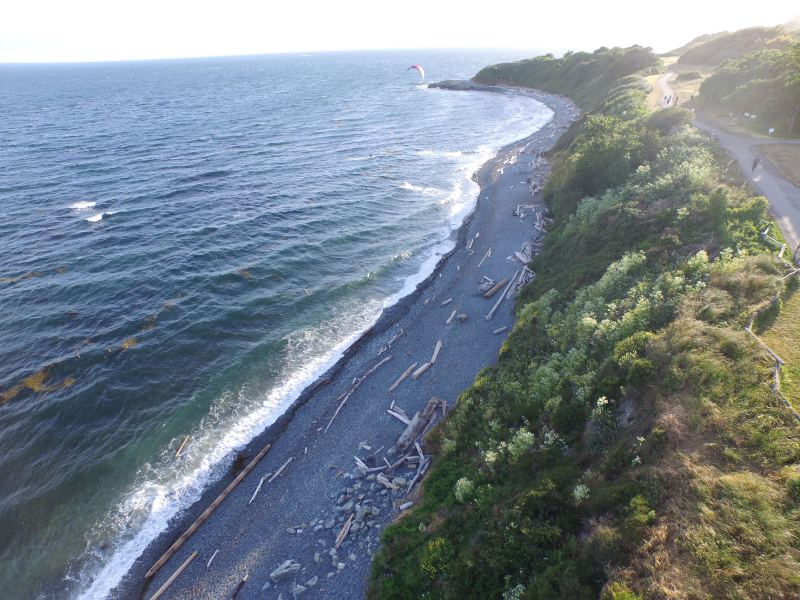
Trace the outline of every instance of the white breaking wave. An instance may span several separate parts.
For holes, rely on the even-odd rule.
[[[444,151],[424,150],[416,152],[417,156],[422,156],[456,158],[463,156],[463,151]]]
[[[69,205],[69,208],[78,211],[80,211],[95,207],[97,202],[91,201],[80,201]]]
[[[425,195],[437,195],[443,193],[439,188],[433,187],[420,186],[412,184],[406,181],[404,181],[400,186],[400,188],[406,190],[424,194]]]
[[[82,600],[101,600],[106,598],[152,541],[168,527],[170,520],[198,500],[208,484],[219,476],[225,460],[276,421],[306,387],[331,367],[360,335],[375,323],[385,304],[374,300],[350,313],[330,320],[327,327],[299,331],[288,337],[289,361],[278,381],[284,382],[259,399],[247,398],[246,391],[225,394],[217,400],[192,436],[191,441],[177,464],[172,448],[165,449],[156,464],[145,464],[138,472],[133,486],[123,499],[97,528],[97,533],[112,533],[118,538],[110,555],[96,550],[87,550],[88,562],[77,579],[84,584],[76,596]],[[336,346],[325,349],[325,340],[342,339]],[[230,410],[230,404],[238,405],[238,409]],[[174,446],[182,441],[176,438]]]
[[[103,219],[104,213],[99,213],[87,218],[86,221],[91,223],[95,223],[100,221]]]

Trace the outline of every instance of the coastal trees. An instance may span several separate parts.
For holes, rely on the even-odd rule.
[[[658,65],[659,61],[650,48],[632,46],[627,48],[599,48],[594,53],[583,52],[567,53],[560,60],[548,55],[520,61],[495,65],[484,68],[473,78],[476,82],[489,85],[506,84],[525,86],[570,96],[585,110],[599,109],[612,88],[621,84],[620,79]]]
[[[700,100],[704,102],[727,107],[736,112],[751,112],[759,115],[762,122],[768,123],[783,133],[793,134],[797,133],[800,110],[800,42],[796,42],[781,49],[766,49],[744,55],[740,58],[726,62],[718,69],[716,73],[702,83]]]

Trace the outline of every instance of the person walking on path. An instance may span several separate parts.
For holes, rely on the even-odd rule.
[[[761,160],[760,157],[756,157],[753,161],[751,171],[753,173],[760,163]]]

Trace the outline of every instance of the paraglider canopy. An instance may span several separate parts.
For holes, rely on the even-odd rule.
[[[418,64],[413,64],[406,70],[412,70],[412,69],[416,70],[420,73],[421,79],[421,81],[424,81],[425,74],[422,66]]]

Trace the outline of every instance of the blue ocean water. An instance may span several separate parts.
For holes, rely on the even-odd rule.
[[[261,431],[389,305],[413,289],[452,243],[448,236],[473,206],[478,191],[470,175],[502,145],[533,132],[550,118],[550,110],[528,98],[429,90],[407,66],[422,63],[430,79],[467,78],[485,64],[522,57],[508,52],[418,52],[299,55],[84,65],[0,65],[0,483],[0,587],[20,597],[103,598],[139,554],[177,512],[192,502],[235,450]]]

